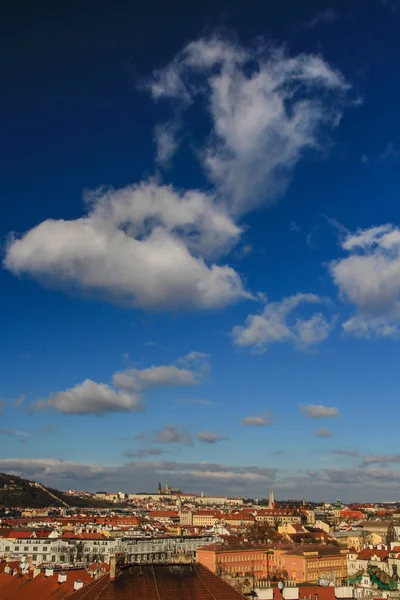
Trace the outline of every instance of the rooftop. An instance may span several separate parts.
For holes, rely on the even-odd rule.
[[[101,579],[94,582],[85,588],[74,593],[68,600],[79,600],[83,598],[87,600],[124,600],[128,598],[132,600],[189,600],[228,600],[243,600],[243,596],[237,592],[228,584],[201,565],[172,565],[165,565],[144,566],[134,565],[128,567],[118,576],[114,582],[110,581],[108,575]]]

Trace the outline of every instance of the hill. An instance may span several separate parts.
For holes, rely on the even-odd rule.
[[[117,505],[104,501],[98,500],[91,498],[72,497],[58,490],[43,485],[39,482],[34,482],[17,476],[4,473],[0,473],[0,506],[7,508],[36,508],[61,507],[68,508],[72,507],[83,508],[116,508]]]

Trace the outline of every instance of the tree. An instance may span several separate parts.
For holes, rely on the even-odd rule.
[[[272,527],[267,523],[259,522],[255,522],[254,524],[247,526],[245,534],[248,540],[252,542],[265,543],[269,543],[282,540],[282,535],[280,534]]]

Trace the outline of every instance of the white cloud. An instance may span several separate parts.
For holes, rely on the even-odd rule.
[[[368,339],[372,337],[385,338],[396,338],[400,336],[400,325],[391,321],[384,317],[375,318],[370,316],[364,316],[357,314],[344,322],[342,325],[344,332],[357,338],[361,338]]]
[[[178,131],[177,123],[174,121],[166,123],[158,124],[155,129],[154,136],[157,150],[156,153],[156,162],[163,166],[168,166],[179,145],[179,141],[177,137]]]
[[[300,407],[301,412],[311,419],[317,418],[328,418],[339,417],[340,413],[337,407],[331,407],[323,405],[314,405],[310,404],[308,405]]]
[[[343,324],[343,328],[346,333],[359,337],[397,337],[400,332],[400,229],[392,224],[388,224],[366,229],[361,229],[354,233],[348,233],[342,238],[341,245],[342,249],[348,252],[348,256],[329,263],[330,272],[342,298],[355,306],[357,312]]]
[[[4,267],[17,274],[26,274],[48,285],[82,290],[88,294],[99,295],[111,301],[124,303],[128,305],[157,309],[177,307],[192,308],[216,308],[250,296],[243,288],[239,275],[229,266],[206,262],[206,258],[225,252],[236,243],[241,231],[224,209],[217,206],[212,197],[197,191],[179,193],[171,187],[147,182],[117,190],[99,190],[87,196],[88,214],[82,218],[69,221],[48,219],[19,238],[14,238],[9,242],[4,262]]]
[[[320,313],[315,313],[309,318],[303,318],[297,317],[293,320],[293,313],[301,304],[329,304],[328,300],[313,294],[297,294],[277,302],[268,302],[260,315],[248,315],[245,326],[235,326],[232,331],[235,344],[239,346],[251,346],[260,351],[267,349],[268,345],[274,343],[289,342],[300,348],[305,348],[319,343],[328,337],[334,326],[334,320],[329,321]]]
[[[200,373],[186,369],[181,369],[172,364],[167,366],[153,366],[149,368],[140,370],[136,369],[131,369],[121,372],[116,372],[113,377],[113,381],[114,385],[122,389],[139,391],[152,388],[163,387],[196,385],[200,383]]]
[[[0,428],[0,435],[8,435],[27,436],[28,434],[26,432],[19,430],[7,428]]]
[[[208,360],[210,356],[209,354],[197,351],[192,351],[185,355],[178,358],[177,363],[184,366],[193,368],[193,367],[197,368],[202,371],[209,369],[209,364]]]
[[[193,439],[190,433],[185,430],[184,428],[180,428],[174,425],[165,425],[162,429],[154,432],[154,436],[153,441],[157,443],[183,443],[189,445],[193,445]]]
[[[112,380],[113,386],[101,383],[97,383],[88,379],[81,383],[69,389],[50,394],[48,399],[40,399],[30,405],[29,410],[34,411],[47,411],[55,409],[67,414],[97,414],[124,411],[135,412],[144,410],[146,406],[141,398],[146,390],[167,387],[178,387],[195,385],[199,384],[204,374],[202,368],[206,355],[199,354],[193,369],[185,369],[172,365],[153,366],[145,369],[130,369],[114,373]],[[192,363],[195,359],[195,352],[193,352]]]
[[[205,95],[211,120],[211,131],[200,154],[210,179],[235,214],[246,212],[261,202],[275,200],[287,187],[292,170],[306,149],[319,147],[320,126],[333,127],[339,122],[343,105],[343,96],[349,87],[341,73],[330,66],[318,55],[302,54],[290,58],[282,49],[264,46],[254,50],[246,49],[237,44],[215,36],[188,44],[165,69],[157,70],[149,85],[154,99],[169,98],[186,105],[195,102],[199,96]]]
[[[268,413],[265,413],[267,414],[250,416],[243,419],[242,420],[242,424],[249,426],[267,426],[271,424],[272,420],[272,415]]]
[[[50,394],[46,405],[67,414],[97,414],[124,411],[135,412],[144,410],[145,407],[142,402],[140,395],[127,392],[123,390],[117,391],[112,388],[108,385],[99,383],[87,379],[83,382],[67,390]],[[40,404],[38,408],[43,407]]]
[[[390,455],[365,455],[362,457],[362,461],[359,466],[362,467],[367,467],[374,464],[378,464],[382,467],[386,466],[392,463],[400,463],[400,454],[394,454]]]
[[[321,129],[335,127],[340,119],[349,87],[342,74],[317,55],[305,54],[290,57],[281,49],[259,45],[257,49],[246,49],[225,39],[215,36],[191,42],[166,67],[155,72],[147,88],[155,99],[168,98],[173,101],[173,119],[155,127],[158,163],[168,163],[176,149],[178,128],[183,109],[193,102],[208,111],[210,128],[199,142],[195,141],[197,157],[211,184],[210,191],[189,190],[183,191],[151,181],[144,181],[118,190],[101,188],[86,195],[86,214],[75,220],[46,220],[19,237],[15,236],[9,240],[3,264],[5,268],[17,275],[27,275],[46,285],[92,295],[129,306],[150,309],[215,309],[252,296],[243,286],[240,276],[233,268],[221,261],[239,241],[244,228],[237,224],[240,216],[263,203],[272,202],[285,191],[294,168],[306,150],[321,148]]]
[[[220,441],[226,440],[227,438],[219,435],[210,431],[201,431],[196,434],[197,437],[199,441],[210,444],[214,444]]]

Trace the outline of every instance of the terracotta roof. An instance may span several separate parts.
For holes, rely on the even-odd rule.
[[[158,510],[154,510],[156,511],[151,511],[148,516],[151,518],[156,518],[165,517],[174,518],[178,517],[178,513],[176,511],[172,511],[164,510],[166,511]]]
[[[31,600],[35,599],[46,600],[62,600],[74,591],[74,581],[80,579],[84,584],[93,580],[86,571],[82,570],[70,570],[66,572],[67,577],[66,581],[62,583],[58,582],[59,571],[47,577],[44,572],[39,573],[36,577],[32,578],[32,573],[23,576],[18,574],[13,576],[5,573],[0,573],[0,597],[9,600]]]
[[[109,574],[107,574],[95,580],[87,586],[75,591],[69,596],[68,595],[68,600],[80,600],[84,598],[86,600],[97,600],[108,585],[110,577]]]
[[[32,537],[33,531],[19,530],[13,530],[8,534],[8,538],[14,539],[28,539]]]
[[[368,560],[375,556],[379,557],[382,560],[387,559],[389,555],[388,551],[384,549],[368,548],[362,549],[358,556],[359,559]]]

